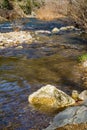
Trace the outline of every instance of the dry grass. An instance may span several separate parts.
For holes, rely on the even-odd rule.
[[[64,17],[64,15],[56,13],[51,9],[47,7],[42,7],[37,11],[36,15],[37,13],[37,18],[41,19],[42,20],[49,20],[47,21],[59,18]]]
[[[51,20],[61,18],[66,16],[67,14],[67,4],[68,6],[67,0],[65,0],[65,2],[64,3],[59,0],[55,3],[56,2],[50,2],[46,3],[46,5],[37,10],[37,14],[36,12],[37,16],[37,18],[44,20],[49,20],[47,21]]]

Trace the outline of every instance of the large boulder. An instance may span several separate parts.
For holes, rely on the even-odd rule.
[[[63,127],[64,128],[64,126],[69,125],[70,125],[72,129],[72,125],[76,125],[75,124],[77,125],[83,123],[87,123],[87,99],[84,103],[78,106],[76,106],[68,108],[62,112],[61,112],[55,116],[52,123],[45,129],[43,130],[57,130],[59,128]],[[87,129],[85,129],[83,130],[87,130]],[[66,130],[67,130],[67,129],[63,129]],[[87,128],[87,126],[85,127]]]
[[[30,95],[28,99],[31,105],[32,105],[36,108],[44,112],[53,112],[57,110],[59,110],[63,108],[74,104],[75,102],[75,100],[73,99],[65,93],[62,91],[58,89],[54,86],[50,85],[45,85],[47,86],[43,86],[42,88]]]

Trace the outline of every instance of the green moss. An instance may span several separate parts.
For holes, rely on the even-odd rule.
[[[87,60],[87,53],[84,54],[78,57],[79,62],[83,62]]]

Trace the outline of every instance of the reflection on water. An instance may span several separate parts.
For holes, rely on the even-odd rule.
[[[74,65],[77,63],[75,59],[68,59],[63,57],[56,54],[56,55],[48,57],[36,59],[24,59],[24,60],[20,58],[21,59],[11,58],[0,58],[0,97],[1,95],[0,102],[0,116],[1,114],[0,121],[1,125],[0,126],[1,130],[3,128],[11,129],[12,130],[12,129],[17,130],[15,129],[20,129],[22,130],[24,128],[25,130],[27,129],[34,128],[39,130],[47,126],[48,122],[52,119],[52,116],[47,116],[49,115],[42,114],[34,110],[33,111],[31,107],[29,107],[28,98],[29,94],[30,94],[38,89],[43,85],[50,84],[56,85],[59,89],[61,89],[66,92],[69,93],[74,89],[78,86],[78,90],[81,90],[77,81],[77,86],[72,86],[75,85],[74,80],[76,78],[72,72]],[[41,122],[41,124],[38,123]],[[70,81],[70,85],[69,83]]]

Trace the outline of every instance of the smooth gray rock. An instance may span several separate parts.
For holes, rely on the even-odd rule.
[[[82,105],[86,106],[87,108],[87,98],[83,103]]]
[[[43,130],[54,130],[60,127],[62,127],[69,124],[75,124],[86,123],[87,121],[87,99],[83,104],[79,106],[71,107],[67,109],[62,112],[61,112],[54,117],[53,122],[49,125],[51,126],[49,126],[45,129]]]

